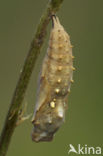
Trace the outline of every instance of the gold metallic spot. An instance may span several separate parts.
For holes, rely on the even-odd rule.
[[[73,71],[76,70],[75,67],[71,66],[71,68]]]
[[[73,59],[76,57],[72,56],[70,57]]]
[[[52,120],[51,120],[48,121],[50,125],[52,122]]]
[[[74,80],[73,79],[69,80],[73,83],[74,83]]]
[[[69,94],[70,92],[70,87],[68,90]]]
[[[57,88],[56,87],[55,91],[57,94],[61,91]]]
[[[50,101],[50,106],[51,108],[55,108],[55,102],[53,100],[51,103]]]
[[[61,78],[60,78],[56,81],[59,83],[61,83]]]
[[[56,100],[54,97],[53,101],[55,102]]]
[[[61,71],[62,70],[62,66],[58,66],[58,71]]]

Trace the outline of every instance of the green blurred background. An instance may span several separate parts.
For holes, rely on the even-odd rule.
[[[69,144],[73,144],[76,148],[78,144],[84,145],[86,144],[89,146],[103,146],[103,0],[64,0],[62,7],[57,14],[59,17],[62,24],[71,37],[71,41],[74,46],[73,51],[74,57],[75,55],[74,65],[76,69],[74,73],[74,79],[75,83],[72,85],[68,103],[69,107],[66,114],[66,121],[56,134],[53,141],[48,143],[38,143],[32,142],[30,134],[33,127],[30,120],[26,121],[15,129],[7,155],[8,156],[57,156],[55,155],[63,156],[67,156],[68,152]],[[1,131],[10,102],[21,70],[26,56],[28,52],[30,44],[35,32],[38,23],[41,15],[48,1],[49,0],[10,0],[8,1],[0,0],[0,131]],[[24,103],[28,103],[28,106],[26,114],[33,113],[35,102],[38,75],[43,56],[44,56],[48,45],[48,37],[47,39],[42,50],[41,54],[36,64],[24,101]],[[48,29],[48,35],[49,37],[49,31],[51,27],[51,22]]]

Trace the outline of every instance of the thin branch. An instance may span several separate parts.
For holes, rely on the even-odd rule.
[[[33,40],[28,54],[24,64],[23,69],[20,75],[20,77],[15,90],[14,93],[9,110],[7,115],[6,120],[4,124],[4,127],[1,134],[0,141],[0,156],[5,156],[7,152],[10,141],[13,133],[16,126],[16,124],[18,117],[18,113],[22,105],[22,104],[27,87],[33,70],[35,63],[39,55],[41,47],[42,47],[46,34],[46,32],[47,26],[51,18],[51,15],[57,12],[60,7],[61,3],[62,5],[63,0],[49,0],[49,2],[44,13],[43,14],[38,25],[37,30],[35,34],[35,36]]]

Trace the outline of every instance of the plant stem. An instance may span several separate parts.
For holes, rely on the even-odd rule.
[[[37,30],[36,32],[33,40],[31,46],[24,64],[23,69],[21,73],[15,90],[13,96],[9,110],[7,114],[6,121],[5,119],[4,127],[1,134],[0,139],[0,156],[5,156],[7,152],[10,141],[13,133],[16,126],[16,123],[17,121],[20,108],[21,108],[25,93],[29,82],[30,78],[31,75],[35,64],[40,52],[40,50],[43,44],[46,34],[46,32],[47,26],[51,18],[51,15],[56,13],[60,7],[61,3],[62,5],[63,0],[49,0],[49,2],[46,8],[46,9],[43,14],[38,25]]]

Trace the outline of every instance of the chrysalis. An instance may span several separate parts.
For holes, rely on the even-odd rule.
[[[63,123],[65,118],[65,112],[68,98],[68,94],[70,90],[70,85],[72,81],[73,83],[72,77],[74,68],[73,65],[72,46],[70,42],[70,38],[68,34],[66,32],[63,27],[60,23],[58,17],[54,16],[52,17],[53,21],[53,26],[50,34],[50,38],[48,50],[43,62],[40,75],[40,78],[37,101],[36,100],[36,105],[32,122],[34,126],[32,133],[32,140],[36,142],[43,141],[51,141],[53,138],[54,133],[56,132]]]

